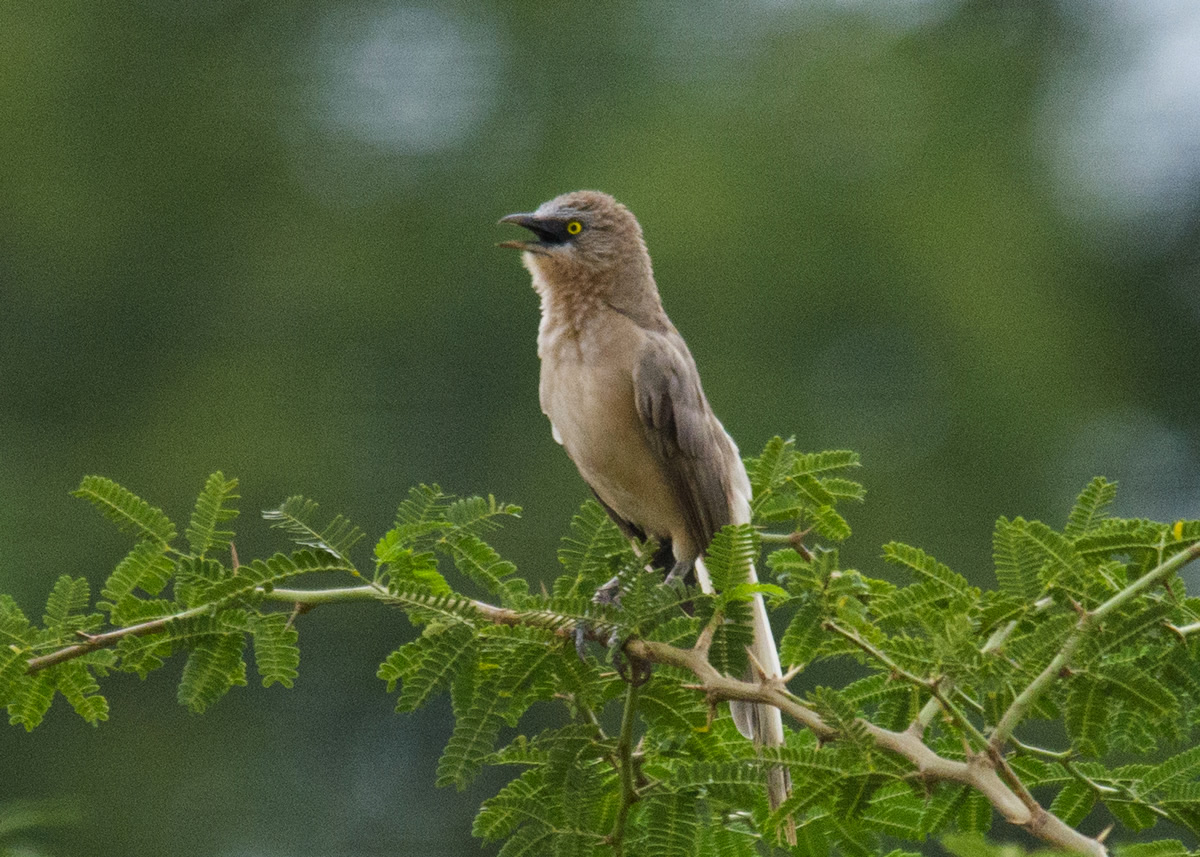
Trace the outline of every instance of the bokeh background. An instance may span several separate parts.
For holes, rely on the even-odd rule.
[[[631,206],[644,225],[666,306],[693,349],[715,408],[746,453],[780,432],[807,449],[850,447],[862,452],[869,502],[851,512],[850,561],[878,572],[879,544],[894,537],[923,547],[982,585],[991,585],[990,528],[1000,514],[1062,521],[1076,492],[1096,473],[1121,480],[1120,513],[1170,520],[1200,515],[1200,8],[1191,0],[750,0],[740,3],[353,2],[251,3],[244,0],[44,1],[0,9],[0,587],[35,615],[57,574],[85,574],[97,588],[129,543],[69,492],[86,472],[111,476],[184,521],[207,473],[219,468],[242,479],[239,551],[254,557],[285,544],[256,514],[300,492],[380,535],[409,484],[432,480],[457,493],[491,492],[526,509],[496,542],[531,577],[553,574],[555,544],[586,492],[537,408],[536,300],[496,218],[581,186],[606,189]],[[323,608],[301,620],[302,674],[295,690],[239,688],[203,718],[174,704],[178,668],[108,681],[113,720],[93,730],[59,706],[37,732],[0,731],[0,799],[69,797],[85,821],[40,837],[59,854],[348,855],[477,853],[469,819],[495,777],[461,793],[433,789],[435,759],[449,731],[447,703],[401,717],[374,674],[378,661],[412,633],[399,613],[359,605]]]

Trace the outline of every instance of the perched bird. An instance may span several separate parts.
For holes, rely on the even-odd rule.
[[[537,351],[541,362],[540,403],[551,424],[554,439],[561,444],[610,516],[628,537],[654,537],[673,556],[672,581],[693,572],[703,591],[713,591],[702,557],[712,537],[724,524],[749,522],[751,487],[737,448],[709,406],[690,350],[663,310],[640,225],[630,210],[605,193],[579,190],[551,199],[533,212],[508,215],[500,221],[528,228],[535,240],[502,242],[499,246],[520,250],[542,304]],[[779,746],[785,743],[780,712],[772,706],[733,702],[732,711],[739,732],[764,746]],[[765,670],[778,677],[782,669],[761,594],[753,597],[754,642],[749,651]],[[786,798],[791,783],[782,766],[768,774],[768,795],[773,809]]]

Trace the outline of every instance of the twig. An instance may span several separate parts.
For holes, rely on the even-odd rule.
[[[960,729],[978,741],[981,747],[986,745],[986,738],[979,730],[951,700],[941,687],[942,680],[925,679],[901,667],[885,653],[864,639],[856,632],[843,628],[835,622],[825,622],[824,627],[844,637],[880,662],[896,675],[930,692],[938,705],[945,710]],[[929,717],[926,727],[937,712],[926,712],[927,704],[918,716],[918,723],[924,715]]]
[[[639,799],[635,786],[632,753],[632,739],[636,716],[636,708],[639,685],[634,682],[628,682],[626,689],[626,696],[617,748],[617,756],[620,763],[618,769],[621,785],[621,801],[614,824],[613,830],[608,839],[613,849],[614,857],[619,857],[623,854],[626,825],[630,808]]]
[[[173,622],[206,614],[213,609],[213,605],[203,605],[171,615],[96,635],[87,635],[84,642],[67,646],[45,655],[28,659],[26,674],[32,674],[47,668],[82,656],[94,651],[115,645],[123,638],[147,635],[161,630]]]

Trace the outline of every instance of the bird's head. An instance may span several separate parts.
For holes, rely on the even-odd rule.
[[[525,251],[525,265],[553,276],[603,276],[630,266],[649,269],[649,260],[638,221],[630,211],[608,194],[596,191],[576,191],[559,196],[542,204],[535,212],[511,214],[501,219],[500,223],[513,223],[528,229],[536,240],[511,240],[502,242],[497,246]]]

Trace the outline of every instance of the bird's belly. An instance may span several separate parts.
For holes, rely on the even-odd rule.
[[[540,389],[542,409],[550,419],[556,440],[562,444],[585,480],[614,512],[652,536],[666,538],[683,533],[685,529],[678,502],[660,465],[646,441],[641,420],[636,410],[632,380],[629,374],[574,362],[569,369],[553,360],[550,371],[544,362]]]

